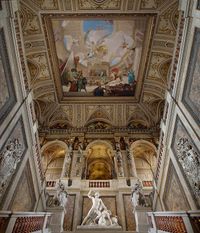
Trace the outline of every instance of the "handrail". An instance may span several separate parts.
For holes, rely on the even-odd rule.
[[[200,211],[197,210],[193,211],[181,211],[173,212],[169,211],[163,212],[147,212],[148,220],[151,230],[151,232],[156,232],[160,230],[173,233],[196,233],[200,232],[200,228],[199,224],[200,220]]]
[[[3,233],[11,233],[9,232],[16,233],[27,233],[40,230],[42,232],[46,229],[49,221],[47,220],[51,217],[51,213],[47,212],[25,212],[7,211],[0,211],[0,232]]]

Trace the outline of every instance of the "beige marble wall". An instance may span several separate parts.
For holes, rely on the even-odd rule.
[[[32,95],[31,91],[26,89],[25,70],[22,70],[22,65],[26,66],[23,62],[20,52],[23,51],[22,45],[19,43],[21,39],[19,34],[20,30],[17,23],[18,21],[18,8],[17,1],[1,1],[2,5],[2,9],[0,9],[0,35],[1,39],[0,54],[1,83],[0,96],[0,153],[1,187],[1,209],[6,210],[10,209],[23,211],[34,210],[36,204],[41,211],[44,207],[43,202],[43,194],[39,201],[37,201],[40,195],[41,183],[39,176],[39,171],[35,151],[33,146],[35,143],[34,133],[36,132],[37,128],[33,121],[33,113],[30,107],[32,100]]]
[[[174,53],[174,62],[177,69],[174,70],[172,65],[172,71],[170,77],[172,83],[170,91],[166,93],[167,111],[161,125],[164,136],[162,140],[163,145],[159,152],[159,161],[158,159],[159,171],[156,175],[158,177],[157,182],[159,197],[157,194],[154,200],[154,206],[156,210],[164,209],[169,210],[175,210],[190,209],[194,210],[199,208],[200,201],[198,192],[200,181],[198,172],[200,168],[199,165],[200,132],[199,102],[200,86],[199,64],[200,54],[200,11],[197,7],[197,1],[180,1],[179,8],[180,13],[179,24],[179,29],[176,42],[178,50],[176,49]],[[172,165],[176,171],[177,175],[171,169]],[[179,198],[175,197],[180,193]],[[170,192],[169,195],[165,193]]]

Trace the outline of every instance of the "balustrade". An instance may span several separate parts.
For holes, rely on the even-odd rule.
[[[0,211],[0,232],[3,233],[11,233],[9,232],[16,233],[29,233],[37,231],[39,231],[43,232],[47,227],[49,220],[47,220],[51,217],[51,213],[41,212],[18,212],[4,211]]]
[[[56,183],[56,181],[54,180],[48,180],[50,181],[46,181],[46,187],[55,187]]]
[[[148,217],[149,226],[150,226],[149,232],[153,233],[155,232],[162,231],[174,233],[199,233],[200,231],[200,211],[191,211],[185,212],[187,211],[183,211],[181,212],[151,212],[147,213]]]
[[[89,181],[89,188],[106,188],[110,187],[110,181]]]

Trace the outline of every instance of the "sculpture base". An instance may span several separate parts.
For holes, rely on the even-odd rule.
[[[91,231],[89,230],[93,231],[95,230],[102,231],[109,231],[107,230],[112,231],[121,231],[122,229],[122,227],[120,226],[112,226],[114,225],[109,226],[105,226],[91,225],[79,225],[78,227],[77,225],[77,230],[79,231],[83,230],[86,231],[84,230]]]

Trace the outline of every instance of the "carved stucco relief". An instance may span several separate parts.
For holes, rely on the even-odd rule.
[[[151,66],[149,70],[148,77],[148,79],[157,79],[164,83],[166,83],[166,79],[164,77],[164,81],[162,76],[160,70],[160,69],[162,65],[163,64],[164,64],[169,60],[171,60],[172,56],[164,53],[159,53],[153,52],[151,58],[151,63],[150,61]]]
[[[164,34],[174,36],[176,35],[176,31],[178,22],[178,5],[176,2],[175,4],[171,6],[165,11],[160,15],[158,23],[157,33],[162,34]]]
[[[173,140],[172,145],[172,149],[176,157],[176,159],[182,172],[185,177],[185,178],[193,196],[196,201],[197,206],[200,206],[200,158],[199,160],[200,153],[187,131],[180,119],[177,116],[174,132]]]
[[[141,3],[141,4],[140,8],[143,9],[156,9],[158,5],[158,1],[156,0],[142,0]]]
[[[41,33],[41,29],[38,15],[31,9],[25,5],[25,4],[21,2],[20,7],[20,15],[22,30],[24,36],[27,36],[39,34]]]
[[[36,54],[32,54],[27,56],[28,61],[28,65],[31,77],[31,83],[32,87],[36,82],[47,80],[50,79],[49,67],[48,66],[47,58],[45,53],[38,53]]]
[[[119,10],[121,6],[121,0],[106,0],[102,1],[94,0],[78,0],[78,5],[80,10],[96,10],[94,9],[99,10]]]
[[[5,192],[11,181],[11,179],[13,175],[17,170],[20,163],[27,148],[27,144],[25,136],[24,128],[22,118],[20,118],[14,127],[14,129],[12,130],[10,135],[0,149],[0,199],[2,199]]]
[[[39,8],[43,10],[58,10],[59,5],[58,1],[59,3],[59,0],[30,0],[32,3],[33,4]]]

